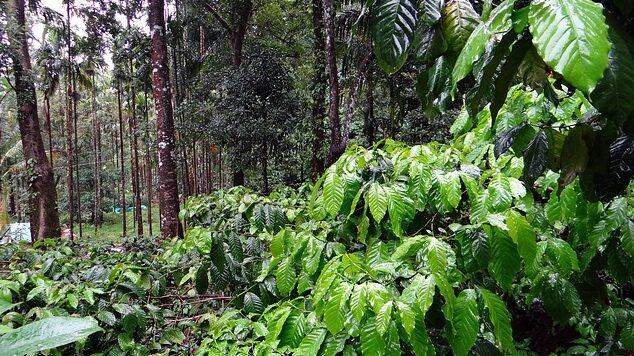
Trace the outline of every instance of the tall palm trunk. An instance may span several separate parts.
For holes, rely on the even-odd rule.
[[[35,88],[32,78],[30,58],[26,35],[25,16],[25,7],[24,0],[12,0],[7,3],[14,33],[9,36],[11,44],[11,55],[15,79],[15,89],[17,101],[17,115],[25,159],[33,164],[34,179],[30,182],[30,187],[33,194],[30,210],[30,220],[32,239],[38,239],[60,236],[59,220],[56,201],[57,197],[54,182],[52,169],[48,161],[40,130]]]
[[[164,18],[164,0],[149,0],[149,16],[152,40],[152,62],[153,72],[152,79],[157,127],[158,166],[161,236],[167,238],[178,236],[182,236],[182,228],[178,219],[179,205],[176,165],[174,158],[175,148],[175,134],[167,52],[166,34]]]

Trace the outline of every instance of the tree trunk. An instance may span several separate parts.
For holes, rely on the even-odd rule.
[[[80,179],[79,170],[79,155],[78,132],[78,120],[77,105],[78,97],[76,89],[76,79],[74,74],[71,75],[72,85],[72,96],[73,127],[74,143],[75,151],[74,149],[75,169],[76,184],[77,206],[77,220],[79,227],[79,237],[83,238],[82,222],[81,199]]]
[[[54,184],[52,169],[48,161],[41,134],[40,129],[35,88],[32,78],[30,58],[26,35],[25,16],[25,7],[24,0],[11,0],[8,5],[9,13],[15,17],[14,33],[9,36],[12,50],[11,54],[15,79],[15,88],[17,100],[17,115],[25,159],[32,163],[34,178],[31,182],[30,188],[33,196],[30,214],[31,235],[34,240],[60,236],[59,220],[56,202],[57,196]]]
[[[312,112],[312,135],[313,133],[311,166],[312,170],[312,180],[315,182],[324,171],[324,158],[321,156],[322,144],[324,140],[324,134],[323,123],[325,115],[325,102],[327,79],[325,72],[325,47],[322,0],[312,0],[313,29],[315,40],[315,65],[313,77],[312,92],[313,105]]]
[[[93,210],[95,230],[95,235],[97,229],[101,224],[102,220],[101,193],[101,163],[100,140],[100,127],[97,116],[96,86],[95,81],[95,76],[93,71],[92,77],[93,88],[91,93],[92,101],[91,105],[93,134],[94,168],[94,200]]]
[[[366,81],[366,110],[364,118],[364,130],[366,138],[368,145],[372,145],[375,140],[375,133],[374,104],[374,93],[373,95],[374,87],[372,71],[369,71]]]
[[[326,58],[328,73],[330,93],[329,116],[331,135],[331,139],[328,160],[330,164],[334,163],[344,151],[345,147],[342,139],[339,112],[339,102],[340,102],[337,64],[336,60],[334,15],[334,7],[333,0],[323,0],[326,50]]]
[[[132,168],[133,176],[134,204],[135,202],[134,218],[136,226],[136,231],[138,236],[143,236],[143,221],[141,207],[140,170],[138,152],[138,127],[136,115],[136,92],[130,84],[131,106],[130,127]]]
[[[124,145],[123,122],[122,104],[121,93],[121,83],[119,79],[117,81],[117,104],[118,110],[119,132],[119,155],[121,178],[121,192],[122,218],[122,233],[125,238],[127,231],[126,208],[126,199],[125,176],[125,172]]]
[[[164,17],[164,0],[149,0],[149,18],[152,35],[152,63],[153,71],[152,80],[155,105],[157,128],[158,165],[161,236],[167,238],[178,236],[182,236],[182,228],[178,218],[179,206],[176,165],[174,158],[175,150],[175,131],[174,127],[172,103],[167,54],[166,35]]]
[[[149,121],[147,89],[144,87],[144,106],[145,125],[146,147],[146,180],[147,195],[148,207],[147,215],[148,229],[148,236],[152,237],[153,233],[152,220],[152,168],[150,156],[150,144]]]
[[[66,40],[67,58],[68,62],[66,68],[66,75],[65,77],[67,90],[65,104],[66,147],[67,169],[67,194],[69,213],[69,228],[70,238],[73,239],[74,235],[74,221],[75,217],[74,198],[74,176],[73,166],[74,156],[73,143],[72,96],[72,87],[71,80],[72,72],[71,68],[72,58],[71,50],[70,15],[70,2],[67,2],[66,6],[67,24]]]
[[[46,123],[45,123],[47,131],[48,137],[48,142],[49,160],[51,167],[52,168],[53,168],[53,164],[52,143],[52,132],[51,123],[50,104],[50,100],[49,96],[46,92],[45,95],[45,107]]]
[[[248,26],[248,23],[252,12],[253,6],[252,0],[243,1],[239,10],[239,14],[231,37],[232,47],[232,62],[235,67],[240,67],[242,60],[242,52],[244,40]]]

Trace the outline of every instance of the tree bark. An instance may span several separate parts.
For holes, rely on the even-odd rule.
[[[370,70],[366,79],[366,111],[364,117],[364,130],[366,138],[368,145],[372,145],[375,140],[375,133],[374,102],[374,87],[373,76]]]
[[[338,74],[335,47],[334,5],[332,0],[323,0],[326,52],[326,58],[330,91],[329,106],[329,117],[331,138],[328,161],[330,165],[338,159],[345,149],[344,143],[342,139],[341,129],[340,125],[339,108],[340,101],[339,92]]]
[[[182,235],[182,228],[178,218],[179,206],[176,165],[174,158],[175,152],[175,134],[169,73],[164,16],[164,0],[149,0],[149,17],[152,36],[152,63],[153,71],[152,80],[157,126],[159,191],[161,235],[164,239]]]
[[[15,79],[15,88],[17,100],[17,113],[19,128],[21,136],[25,159],[33,164],[34,178],[31,182],[30,189],[34,196],[30,210],[31,235],[34,240],[60,236],[60,230],[58,212],[56,202],[57,196],[54,184],[52,169],[48,161],[40,130],[36,94],[31,71],[30,56],[26,37],[25,14],[25,5],[24,0],[11,0],[8,5],[9,13],[14,17],[11,21],[15,21],[15,33],[9,36],[11,43],[11,54]]]
[[[81,197],[80,181],[79,168],[79,155],[78,132],[78,120],[77,105],[78,97],[76,87],[76,79],[74,74],[71,75],[72,85],[72,104],[73,124],[74,146],[75,173],[76,181],[77,209],[77,220],[79,228],[79,237],[82,238],[83,236],[82,224]]]
[[[123,120],[122,106],[121,91],[121,83],[119,79],[117,79],[117,104],[118,110],[119,132],[119,155],[121,178],[121,192],[122,218],[122,233],[125,238],[127,231],[126,206],[125,171],[124,147]]]
[[[72,73],[71,66],[72,62],[70,22],[70,1],[66,5],[67,25],[66,38],[67,60],[65,80],[67,90],[65,104],[66,147],[67,169],[67,194],[69,213],[69,228],[70,238],[74,239],[74,222],[75,218],[74,195],[74,173],[73,168],[74,156],[73,143],[72,98],[72,88],[71,79]]]
[[[144,101],[145,131],[146,143],[145,147],[146,153],[146,183],[147,193],[148,209],[147,213],[148,231],[148,236],[152,237],[153,233],[152,220],[152,166],[150,156],[150,141],[149,124],[148,101],[147,92],[147,88],[144,88]]]
[[[312,87],[312,98],[313,102],[312,113],[312,135],[313,133],[311,166],[312,174],[312,180],[315,182],[324,171],[324,158],[321,157],[322,145],[324,138],[323,122],[325,117],[325,100],[327,83],[325,57],[325,45],[322,0],[312,0],[313,30],[315,41],[314,47],[315,51],[315,64]]]

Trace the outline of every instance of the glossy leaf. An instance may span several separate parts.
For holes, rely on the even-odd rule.
[[[471,34],[464,46],[454,66],[452,74],[452,86],[454,90],[458,82],[467,76],[471,72],[474,63],[478,61],[484,52],[486,44],[491,40],[495,40],[495,36],[508,31],[512,26],[511,16],[515,0],[505,0],[493,10],[489,19],[479,24]]]
[[[471,4],[469,0],[448,0],[445,4],[442,21],[444,34],[449,47],[452,52],[458,55],[464,46],[467,40],[480,21],[479,16]]]
[[[530,4],[529,22],[530,30],[533,36],[533,42],[538,52],[547,64],[556,71],[562,74],[567,81],[587,94],[591,93],[600,79],[608,65],[608,54],[611,45],[608,39],[608,27],[605,22],[602,5],[589,0],[535,0]]]
[[[372,31],[374,42],[374,51],[376,55],[378,64],[383,70],[389,74],[394,73],[399,70],[404,63],[407,57],[408,50],[413,40],[417,19],[416,3],[412,0],[376,0],[372,9]]]
[[[94,320],[66,317],[51,317],[33,322],[13,330],[0,337],[0,349],[4,355],[23,355],[30,354],[68,344],[83,339],[96,332],[103,331]]]
[[[479,291],[485,306],[488,311],[488,315],[489,319],[493,325],[494,329],[493,331],[497,341],[501,346],[502,351],[511,352],[515,352],[514,340],[513,339],[511,321],[511,316],[503,301],[497,295],[479,286],[478,291]]]
[[[471,349],[476,341],[480,325],[476,292],[472,289],[465,289],[457,296],[452,326],[455,331],[451,341],[452,348],[455,354],[459,356],[465,356]]]

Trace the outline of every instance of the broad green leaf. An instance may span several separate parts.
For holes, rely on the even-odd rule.
[[[306,318],[302,312],[296,310],[291,312],[291,313],[286,320],[279,337],[280,341],[280,346],[288,346],[292,348],[298,347],[302,341],[305,335],[306,322]]]
[[[454,66],[452,74],[452,86],[455,91],[457,83],[468,75],[471,71],[474,63],[478,61],[484,52],[486,44],[491,40],[496,40],[495,36],[500,36],[500,34],[508,31],[512,25],[511,16],[515,0],[506,0],[493,10],[489,19],[479,24],[470,35],[463,48]]]
[[[458,171],[453,171],[446,174],[443,174],[436,170],[435,174],[438,181],[442,200],[445,205],[453,207],[455,209],[459,204],[461,200],[462,191],[461,190],[461,184],[460,175]]]
[[[621,227],[621,245],[623,249],[630,257],[634,257],[634,222],[628,219],[627,224]]]
[[[184,334],[180,329],[171,328],[164,331],[160,339],[161,343],[165,342],[173,344],[181,345],[186,338]],[[131,349],[133,349],[135,344],[134,339],[131,339]]]
[[[466,356],[475,343],[480,326],[478,308],[477,295],[474,289],[464,289],[458,296],[456,300],[455,310],[452,322],[452,325],[455,332],[451,339],[452,348],[455,354],[459,356]]]
[[[561,173],[559,181],[560,186],[565,186],[572,182],[578,173],[585,172],[589,159],[588,147],[584,138],[585,132],[593,130],[587,125],[582,125],[571,129],[566,137],[561,153]]]
[[[343,203],[345,192],[345,180],[337,173],[335,169],[329,169],[323,184],[324,188],[323,193],[325,210],[331,215],[336,215],[339,211]]]
[[[436,24],[441,18],[441,13],[444,1],[442,0],[422,0],[419,5],[420,11],[420,19],[425,22],[428,26],[432,26]]]
[[[367,301],[367,295],[366,284],[364,283],[359,285],[355,285],[352,292],[350,296],[350,307],[353,317],[358,321],[356,322],[361,322],[365,313],[366,309]]]
[[[374,219],[379,224],[384,217],[387,210],[388,201],[388,197],[385,188],[378,183],[372,183],[367,193],[368,204],[372,215]]]
[[[443,55],[436,59],[434,63],[420,72],[417,78],[416,88],[416,92],[423,108],[431,113],[435,110],[439,113],[444,111],[450,102],[451,67],[449,62]]]
[[[321,259],[325,244],[324,242],[312,236],[308,238],[306,250],[302,258],[302,262],[304,270],[307,274],[311,276],[317,272]]]
[[[286,246],[286,237],[289,233],[289,229],[283,229],[278,232],[273,238],[270,243],[270,250],[273,257],[276,257],[284,254]]]
[[[479,16],[471,4],[469,0],[447,0],[443,12],[442,23],[443,27],[443,31],[448,44],[452,52],[458,55],[464,46],[467,40],[480,21]]]
[[[315,287],[313,299],[318,302],[322,300],[330,291],[331,286],[337,276],[337,270],[341,262],[337,259],[331,259],[326,265],[322,271],[316,282]]]
[[[634,111],[634,101],[630,99],[634,96],[634,47],[628,46],[628,40],[631,44],[632,38],[620,29],[616,29],[620,26],[611,23],[608,34],[612,45],[609,55],[609,64],[602,79],[597,85],[596,89],[592,92],[591,97],[593,105],[603,114],[608,118],[617,122],[622,122],[630,118]]]
[[[264,304],[263,306],[262,302],[259,297],[255,294],[251,292],[247,292],[246,294],[245,292],[243,303],[244,307],[244,311],[248,314],[253,313],[262,313],[264,309]]]
[[[384,338],[381,335],[377,330],[376,320],[373,316],[366,321],[361,330],[360,337],[361,344],[360,342],[362,356],[383,356],[385,352],[386,347]]]
[[[349,334],[344,331],[334,335],[327,335],[322,347],[319,352],[319,356],[333,356],[340,355],[346,345],[346,341],[349,337]],[[304,355],[299,353],[295,353],[298,355]]]
[[[448,281],[444,274],[434,274],[434,281],[438,287],[440,294],[445,298],[445,303],[442,308],[443,314],[447,320],[453,320],[454,311],[455,307],[456,299],[452,285]]]
[[[427,238],[423,236],[417,236],[405,238],[403,242],[397,247],[391,257],[392,260],[398,261],[407,259],[416,254],[423,246],[427,242]]]
[[[399,189],[396,185],[385,189],[388,196],[388,211],[391,225],[393,231],[397,236],[402,237],[404,236],[403,226],[410,222],[413,218],[416,212],[416,209],[413,200],[408,195],[406,189]]]
[[[195,286],[197,294],[202,294],[206,293],[209,287],[209,275],[208,277],[209,267],[210,267],[208,263],[205,263],[200,266],[196,272],[195,281]]]
[[[430,270],[435,274],[445,274],[447,273],[449,261],[448,258],[449,251],[451,251],[451,247],[444,242],[434,237],[428,237],[428,244],[426,249],[427,253],[427,257],[429,262]]]
[[[410,338],[410,343],[414,352],[416,356],[430,356],[435,355],[435,349],[433,344],[427,333],[427,332],[423,318],[417,318],[415,329]]]
[[[397,300],[396,306],[400,320],[401,325],[408,335],[412,336],[411,335],[415,328],[416,318],[420,316],[415,310],[413,305],[404,303]]]
[[[509,289],[514,279],[516,274],[521,269],[520,258],[517,249],[511,238],[502,233],[494,233],[491,244],[492,248],[491,263],[489,268],[493,276],[500,286],[505,289]]]
[[[506,223],[509,229],[509,235],[517,245],[520,256],[522,257],[527,264],[531,263],[535,257],[537,249],[536,238],[536,234],[532,227],[528,222],[524,216],[513,210],[510,210],[507,215]]]
[[[376,324],[377,330],[381,336],[384,336],[388,329],[392,318],[393,302],[391,301],[386,302],[381,308],[379,312],[376,316]]]
[[[505,211],[510,208],[513,198],[512,198],[509,180],[502,174],[496,174],[491,181],[489,185],[489,195],[491,198],[491,202],[492,206],[495,210],[500,212]]]
[[[13,308],[14,306],[19,305],[16,303],[10,303],[2,299],[0,299],[0,315]]]
[[[277,268],[276,275],[275,273],[278,288],[281,294],[288,295],[292,291],[296,281],[296,274],[295,267],[293,261],[292,256],[289,256],[281,260],[281,261]]]
[[[603,13],[603,6],[590,0],[537,0],[530,3],[529,24],[535,47],[546,63],[557,72],[561,73],[568,82],[587,94],[591,93],[599,80],[603,77],[604,70],[608,67],[608,55],[611,45],[608,38],[608,30]]]
[[[327,330],[323,328],[318,328],[313,329],[308,335],[306,335],[299,346],[295,351],[295,355],[317,356],[323,342],[327,334]]]
[[[324,321],[329,332],[334,335],[344,329],[345,316],[343,307],[349,298],[353,287],[348,283],[342,283],[333,291],[326,305],[324,316]]]
[[[511,316],[503,301],[496,295],[482,287],[478,288],[484,304],[488,311],[489,319],[493,325],[494,329],[493,331],[497,341],[501,347],[502,352],[503,351],[512,353],[515,352],[514,342],[512,334]]]
[[[266,337],[266,341],[273,341],[277,340],[282,330],[284,325],[292,310],[292,307],[287,305],[278,309],[274,311],[269,319],[267,326],[268,331],[269,331]]]
[[[417,21],[417,17],[416,2],[412,0],[377,0],[372,7],[372,32],[374,43],[374,51],[376,55],[378,64],[383,70],[389,74],[395,73],[401,68],[407,58],[408,49],[413,41],[414,33]]]
[[[457,236],[461,247],[460,249],[463,260],[464,267],[467,272],[472,273],[485,268],[488,266],[490,259],[490,245],[488,236],[483,231],[472,231],[470,232],[459,233]]]
[[[30,354],[68,344],[83,339],[96,332],[103,331],[94,320],[76,318],[68,317],[51,317],[33,322],[13,330],[0,337],[0,349],[4,355],[23,355]]]

